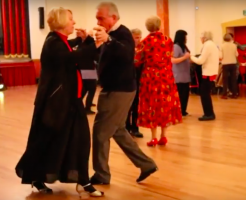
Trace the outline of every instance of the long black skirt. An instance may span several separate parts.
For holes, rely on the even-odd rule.
[[[58,132],[44,126],[41,122],[39,114],[34,108],[34,113],[26,150],[24,154],[21,158],[16,167],[16,174],[22,179],[22,184],[30,184],[34,181],[39,181],[47,183],[53,183],[58,180],[64,183],[76,183],[81,182],[84,184],[89,183],[89,178],[88,169],[90,150],[91,143],[90,142],[90,133],[88,121],[86,113],[81,99],[78,99],[73,112],[71,112],[67,119],[66,124],[61,124],[63,130]]]

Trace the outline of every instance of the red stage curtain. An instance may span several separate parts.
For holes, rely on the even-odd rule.
[[[235,27],[234,30],[234,35],[235,35],[234,37],[235,41],[243,45],[246,44],[246,28],[245,26],[243,27]],[[239,55],[238,59],[240,63],[245,63],[246,61],[245,56],[246,58],[246,51],[241,51],[243,50],[238,49]],[[240,66],[239,71],[240,69],[240,74],[246,74],[246,67],[242,66]],[[243,78],[245,77],[243,76],[242,76]],[[243,81],[245,81],[244,79]]]
[[[21,20],[22,28],[22,33],[20,37],[22,38],[22,42],[23,48],[22,52],[24,56],[24,57],[28,57],[28,45],[27,41],[26,20],[26,16],[27,10],[25,6],[25,0],[19,0],[17,1],[21,3],[21,16],[22,22]]]
[[[2,27],[8,27],[8,18],[7,5],[5,0],[3,0],[1,1],[2,21]],[[4,55],[7,57],[9,57],[10,53],[9,48],[8,42],[9,44],[8,29],[6,28],[3,29],[4,46]]]
[[[10,57],[14,58],[17,57],[21,58],[22,57],[29,57],[28,52],[27,28],[26,23],[27,18],[28,10],[25,5],[26,5],[26,0],[1,0],[2,2],[2,20],[4,43],[4,53],[5,57],[9,58]]]
[[[16,42],[16,52],[18,57],[20,57],[21,53],[22,53],[21,50],[21,43],[20,39],[17,39]],[[20,27],[19,18],[17,17],[15,17],[15,21],[16,25],[15,23],[16,29],[16,35],[20,36],[21,35],[20,32]],[[14,3],[15,1],[15,16],[19,16],[20,15],[19,12],[19,8],[18,4],[19,0],[15,0]]]
[[[36,76],[35,71],[34,64],[31,60],[31,62],[25,63],[16,63],[0,64],[3,66],[0,66],[0,71],[2,75],[4,84],[8,87],[16,86],[35,85],[36,83]]]

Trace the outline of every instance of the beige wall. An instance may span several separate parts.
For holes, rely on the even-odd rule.
[[[235,20],[243,17],[242,13],[246,6],[246,0],[216,0],[212,1],[208,0],[169,0],[170,24],[170,30],[171,36],[174,35],[175,31],[179,29],[185,29],[188,33],[188,45],[191,50],[193,54],[199,53],[202,46],[200,39],[201,32],[205,30],[209,30],[213,32],[214,38],[215,43],[220,46],[222,42],[222,29],[221,24],[225,22]],[[196,10],[196,6],[199,8]]]
[[[197,43],[196,48],[197,52],[201,47],[201,43],[199,41],[199,34],[204,30],[211,30],[213,33],[215,43],[220,46],[223,40],[222,34],[222,29],[221,24],[225,22],[243,18],[243,11],[246,7],[246,1],[244,0],[222,0],[224,1],[216,0],[212,1],[196,0],[197,3],[196,3],[199,8],[196,13],[196,31],[197,35],[196,39]]]
[[[175,32],[180,29],[181,29],[185,30],[188,34],[187,39],[187,45],[191,52],[191,53],[195,53],[196,45],[195,46],[196,39],[195,41],[196,36],[195,23],[195,0],[169,0],[169,20],[170,32],[170,36],[174,41]]]
[[[31,40],[31,44],[32,58],[35,59],[39,58],[41,50],[45,37],[49,31],[47,24],[44,30],[39,30],[39,22],[38,7],[45,7],[46,15],[49,10],[55,7],[63,7],[73,10],[74,18],[76,22],[76,27],[80,27],[85,28],[88,30],[92,29],[97,23],[95,16],[96,12],[96,7],[101,0],[29,0],[30,20]],[[140,0],[142,1],[134,0],[130,1],[126,0],[111,0],[116,3],[119,9],[120,14],[121,18],[121,22],[129,28],[140,28],[143,32],[143,36],[146,36],[148,33],[146,29],[144,24],[145,20],[148,16],[156,14],[156,0]]]
[[[40,30],[39,27],[39,16],[38,7],[45,7],[46,3],[45,0],[40,0],[36,1],[32,0],[29,0],[29,15],[30,33],[31,52],[33,60],[34,59],[39,59],[41,50],[45,36],[46,36],[47,32],[46,30]]]
[[[216,0],[212,1],[200,0],[169,0],[170,37],[173,38],[175,33],[178,29],[185,29],[188,33],[188,46],[193,54],[199,53],[201,48],[200,35],[203,30],[211,30],[214,35],[214,40],[218,46],[222,44],[222,32],[221,23],[241,18],[243,17],[242,12],[246,7],[246,0]],[[32,57],[35,59],[39,58],[42,46],[46,35],[49,31],[47,25],[44,30],[39,30],[39,22],[38,7],[45,7],[46,14],[51,8],[62,6],[70,9],[74,12],[74,17],[77,23],[76,26],[85,28],[89,30],[93,28],[96,24],[95,14],[96,12],[96,7],[101,0],[37,0],[29,0],[31,39],[31,45]],[[156,13],[156,0],[141,0],[143,1],[134,0],[130,1],[126,0],[111,0],[118,5],[121,18],[121,22],[130,28],[140,28],[143,32],[144,37],[148,34],[144,24],[146,18],[151,15]],[[199,10],[195,10],[196,6],[198,6]]]

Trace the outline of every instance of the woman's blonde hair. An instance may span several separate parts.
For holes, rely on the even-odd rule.
[[[68,21],[68,13],[69,11],[72,15],[72,11],[61,7],[59,8],[55,8],[53,9],[49,12],[47,22],[49,26],[51,31],[62,29],[67,25]]]
[[[161,19],[157,16],[152,16],[148,18],[147,17],[145,24],[146,27],[149,32],[152,32],[159,31],[161,27]]]

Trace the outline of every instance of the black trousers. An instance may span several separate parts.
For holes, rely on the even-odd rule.
[[[211,86],[212,84],[208,76],[207,78],[203,78],[201,82],[200,93],[201,101],[205,117],[206,116],[210,116],[214,115],[213,104],[212,105],[211,90]]]
[[[181,105],[181,109],[182,113],[183,116],[187,114],[186,109],[187,111],[187,107],[189,96],[190,86],[189,88],[190,84],[188,83],[177,83],[177,85],[176,83],[179,95]]]
[[[228,87],[230,87],[230,89],[233,95],[236,95],[237,93],[237,74],[236,76],[237,70],[237,65],[235,64],[227,64],[229,65],[224,65],[222,66],[223,74],[223,95],[226,96],[227,94]]]
[[[83,84],[82,99],[83,99],[87,93],[88,93],[85,104],[85,108],[86,110],[90,110],[92,105],[92,104],[95,94],[97,86],[97,80],[95,79],[85,79],[83,80]]]
[[[126,129],[130,132],[137,132],[139,131],[139,127],[137,126],[138,112],[139,96],[139,90],[137,90],[136,93],[136,95],[134,99],[130,109],[128,115],[126,123]]]

